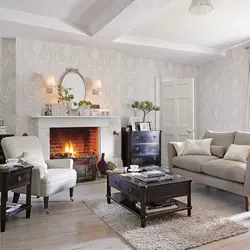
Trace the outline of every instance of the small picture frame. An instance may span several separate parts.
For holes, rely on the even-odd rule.
[[[52,116],[52,104],[45,104],[44,112],[44,116]]]
[[[136,127],[136,123],[140,123],[141,121],[141,117],[132,117],[131,116],[130,121],[132,127],[132,131],[138,131],[138,128]]]
[[[140,122],[139,125],[140,131],[151,131],[151,127],[150,122]]]

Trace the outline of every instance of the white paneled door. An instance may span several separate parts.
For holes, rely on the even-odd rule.
[[[168,142],[177,141],[183,141],[188,138],[193,139],[194,137],[194,79],[190,79],[166,80],[162,79],[160,88],[161,90],[161,104],[160,102],[161,110],[160,110],[162,137],[162,162],[163,166],[167,166],[168,164],[167,146]]]

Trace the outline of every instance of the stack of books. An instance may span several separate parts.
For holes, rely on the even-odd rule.
[[[4,126],[0,126],[0,134],[6,134],[6,126],[2,125]]]
[[[164,211],[178,208],[179,207],[175,204],[174,200],[168,200],[158,203],[150,203],[146,204],[146,213],[150,213]],[[138,202],[137,201],[136,206],[139,209],[141,209],[141,204],[142,203]]]
[[[173,175],[167,174],[165,172],[157,170],[150,170],[152,171],[143,172],[139,174],[135,175],[135,178],[139,180],[147,183],[156,182],[160,181],[171,180],[173,179]]]

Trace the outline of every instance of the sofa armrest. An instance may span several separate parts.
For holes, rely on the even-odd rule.
[[[173,157],[177,156],[177,153],[175,149],[173,144],[170,142],[169,142],[167,146],[168,148],[168,163],[169,171],[171,172],[173,167],[172,160]]]
[[[246,165],[245,179],[244,188],[244,193],[247,195],[245,196],[250,196],[250,157],[248,157]]]
[[[73,160],[71,159],[55,159],[51,160],[47,160],[45,161],[48,166],[48,169],[61,168],[72,169],[73,167]]]

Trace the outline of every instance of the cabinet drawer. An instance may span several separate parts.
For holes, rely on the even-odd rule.
[[[154,131],[144,132],[140,131],[142,132],[133,132],[132,137],[132,144],[143,143],[159,143],[160,138],[160,134],[159,131]]]
[[[134,144],[132,147],[132,155],[144,155],[159,154],[159,149],[160,151],[159,144],[155,143],[150,143],[152,144]]]
[[[11,188],[13,188],[18,187],[29,183],[31,181],[30,178],[31,178],[30,173],[30,169],[26,169],[28,170],[24,170],[16,171],[8,175],[8,179],[7,181],[9,190]]]
[[[115,178],[110,177],[109,182],[110,186],[111,186],[116,189],[129,196],[131,196],[135,198],[139,198],[140,196],[140,191],[137,187],[125,182],[123,182]]]
[[[159,154],[157,154],[155,155],[139,156],[135,156],[131,157],[131,164],[140,165],[140,166],[153,165],[160,165],[160,158]]]

